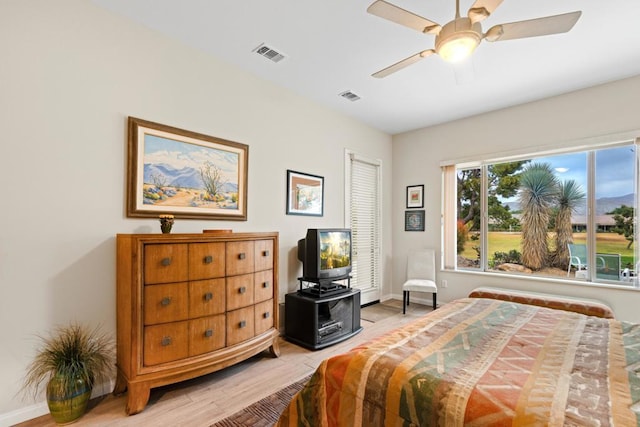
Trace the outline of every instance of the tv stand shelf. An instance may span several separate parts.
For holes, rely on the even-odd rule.
[[[351,291],[351,276],[349,275],[328,279],[316,279],[301,277],[298,278],[299,284],[299,293],[303,294],[307,296],[320,298],[345,293]],[[347,280],[347,285],[343,285],[335,281]]]

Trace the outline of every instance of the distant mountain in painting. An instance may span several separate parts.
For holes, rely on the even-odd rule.
[[[185,167],[180,169],[176,169],[169,165],[165,164],[144,164],[144,168],[143,179],[145,184],[154,184],[157,177],[162,178],[165,186],[179,188],[205,189],[198,170],[189,167]],[[225,183],[221,191],[227,193],[237,192],[238,188],[237,184],[231,183]]]

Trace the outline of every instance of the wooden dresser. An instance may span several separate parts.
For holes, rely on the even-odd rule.
[[[117,234],[117,377],[114,394],[120,394],[128,390],[126,412],[131,415],[142,411],[146,405],[152,388],[188,379],[221,369],[248,358],[268,348],[274,357],[278,357],[278,233],[205,233],[197,234]]]

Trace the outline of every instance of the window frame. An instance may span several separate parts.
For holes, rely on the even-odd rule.
[[[441,162],[442,174],[441,226],[441,236],[442,270],[449,271],[547,281],[573,283],[629,289],[640,289],[640,231],[638,225],[640,198],[639,172],[640,168],[640,130],[635,132],[608,136],[572,144],[563,144],[563,148],[542,147],[537,150],[523,150],[499,156],[485,155],[473,160],[464,159]],[[537,275],[528,275],[490,270],[488,259],[488,189],[487,170],[490,164],[527,160],[573,153],[586,153],[587,157],[586,171],[587,175],[587,241],[589,265],[595,265],[597,249],[596,245],[595,202],[595,155],[598,150],[627,146],[635,144],[634,177],[634,261],[636,276],[631,282],[599,279],[589,271],[586,281],[573,278]],[[479,269],[458,267],[456,246],[457,232],[456,224],[458,215],[457,208],[458,197],[457,178],[459,170],[476,168],[481,169],[480,232],[481,251]]]

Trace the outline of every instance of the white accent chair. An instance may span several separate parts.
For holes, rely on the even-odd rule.
[[[437,290],[435,268],[435,253],[433,249],[424,249],[420,250],[409,252],[407,263],[407,279],[403,286],[403,314],[406,314],[406,308],[409,304],[410,292],[429,292],[433,294],[433,308],[436,309],[437,299]]]

